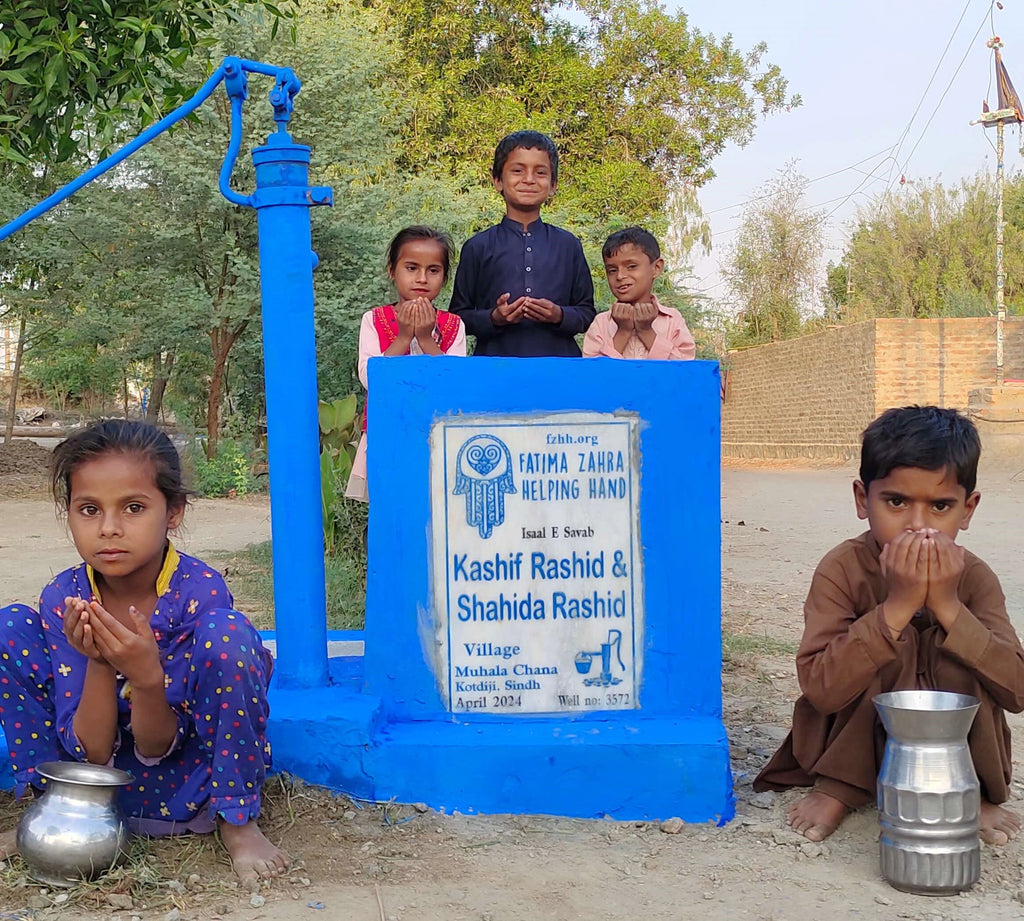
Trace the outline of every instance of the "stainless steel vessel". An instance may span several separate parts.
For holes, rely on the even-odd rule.
[[[48,781],[44,792],[23,815],[17,829],[17,847],[34,879],[53,886],[69,886],[105,872],[123,859],[129,833],[124,817],[116,803],[117,790],[134,779],[127,772],[104,766],[73,762],[44,762],[36,768],[37,773]]]
[[[873,699],[888,736],[877,787],[877,801],[881,826],[880,857],[882,875],[897,889],[917,894],[936,895],[953,894],[971,887],[980,877],[979,813],[980,809],[979,785],[967,744],[967,736],[980,702],[975,697],[939,691],[909,690],[880,694]]]

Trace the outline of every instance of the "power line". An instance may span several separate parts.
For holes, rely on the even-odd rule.
[[[967,0],[958,20],[954,27],[939,59],[934,68],[923,93],[912,115],[898,141],[894,144],[895,150],[892,156],[893,166],[896,165],[898,156],[904,142],[923,104],[948,51],[973,0]],[[886,179],[887,190],[891,182],[892,176],[892,168]],[[989,9],[991,10],[991,1]]]
[[[871,182],[883,181],[881,176],[874,175],[876,170],[889,163],[889,171],[885,179],[886,187],[881,194],[884,199],[892,184],[893,171],[898,165],[898,157],[904,143],[967,13],[973,0],[967,0],[912,115],[900,136],[894,144],[839,170],[808,180],[809,184],[849,171],[884,154],[888,154],[883,161],[867,173],[848,195],[837,197],[821,204],[798,210],[809,210],[834,202],[838,202],[821,220],[826,221]],[[969,43],[966,51],[903,165],[900,171],[902,175],[954,82],[969,54],[974,41],[984,25],[985,18],[991,18],[995,0],[991,0],[981,23]],[[772,197],[768,194],[705,213],[709,215],[754,203]],[[736,227],[717,232],[711,236],[732,232]]]
[[[847,201],[857,193],[857,189],[853,193],[841,195],[831,199],[795,209],[796,213],[801,213],[822,208],[836,201]],[[741,221],[741,223],[728,228],[712,232],[712,237],[735,232],[743,226]],[[883,177],[879,176],[871,176],[869,173],[869,177],[876,181],[883,181]],[[822,217],[822,223],[830,216],[832,212]],[[772,196],[768,195],[751,201],[761,200],[761,198],[769,198]]]
[[[934,69],[922,96],[899,140],[891,157],[892,165],[886,178],[886,186],[879,199],[879,211],[893,183],[893,168],[899,165],[897,159],[903,144],[921,108],[930,88],[970,6],[972,0],[968,0]],[[968,43],[967,49],[925,124],[913,147],[899,170],[899,175],[904,175],[911,158],[916,151],[970,53],[977,37],[984,25],[986,19],[990,17],[994,0],[990,0],[989,7],[978,28]],[[854,189],[846,199],[840,202],[825,215],[825,221],[834,214],[851,198],[859,192],[868,181],[867,176]]]
[[[893,168],[898,165],[898,156],[904,142],[923,104],[965,16],[973,0],[967,1],[934,68],[927,84],[906,126],[897,141],[887,149],[890,153],[883,162],[891,163],[886,179],[886,187],[882,194],[885,195],[892,183]],[[874,176],[873,169],[852,191],[824,216],[823,222],[827,220],[860,191],[870,181],[881,180],[881,176]],[[904,164],[903,173],[909,160],[935,115],[953,81],[952,79],[943,94],[918,140]],[[954,81],[967,56],[966,54],[953,76]],[[990,1],[989,12],[993,6]],[[977,36],[976,32],[971,44]],[[971,48],[968,44],[968,54]]]
[[[896,142],[889,146],[850,165],[807,181],[807,185],[849,171],[863,172],[863,177],[849,194],[837,197],[818,204],[796,209],[800,212],[813,210],[838,201],[835,206],[822,216],[819,223],[824,224],[853,197],[861,193],[865,186],[875,182],[885,182],[885,188],[880,197],[879,208],[889,192],[894,180],[893,173],[899,165],[899,154],[922,108],[930,90],[969,10],[973,0],[967,0],[911,116]],[[981,22],[969,42],[966,50],[897,175],[904,175],[909,164],[967,59],[979,34],[988,20],[995,35],[993,10],[996,0],[991,0]],[[771,194],[765,194],[731,205],[705,212],[708,216],[771,198]],[[866,172],[855,168],[887,153],[882,161]],[[712,233],[712,237],[733,233],[742,228],[742,224]],[[726,278],[706,288],[697,292],[703,294],[726,284]],[[889,173],[884,177],[875,173],[889,163]],[[990,74],[989,92],[992,87]]]
[[[891,150],[891,145],[850,165],[806,181],[809,185],[848,171],[864,172],[855,168]],[[765,194],[726,206],[720,207],[704,213],[707,216],[751,204],[771,197],[771,194]]]
[[[883,181],[881,176],[874,176],[873,173],[864,177],[852,191],[824,216],[823,221],[827,220],[848,201],[862,190],[865,185],[872,181]],[[888,182],[888,178],[884,181]]]
[[[923,94],[899,140],[891,157],[892,164],[885,181],[886,185],[879,200],[879,209],[893,182],[893,168],[899,165],[897,159],[903,144],[918,114],[932,84],[972,1],[968,0],[933,71]],[[971,51],[973,44],[990,13],[994,0],[990,0],[990,5],[977,30],[968,43],[967,49],[927,121],[918,138],[899,171],[899,175],[904,175],[911,158],[923,139],[928,129]],[[850,199],[861,190],[868,180],[866,176],[850,194],[846,200],[839,202],[825,217],[826,221]]]
[[[991,3],[989,8],[971,39],[963,56],[930,116],[918,138],[903,164],[900,175],[905,174],[907,166],[924,137],[930,125],[971,52],[975,41],[989,18]],[[887,185],[886,192],[888,192],[891,181]]]

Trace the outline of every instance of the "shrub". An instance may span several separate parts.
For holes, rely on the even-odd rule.
[[[349,542],[354,528],[358,533],[360,519],[365,532],[365,510],[357,511],[351,507],[359,504],[345,499],[345,493],[359,439],[359,421],[356,396],[352,394],[345,398],[330,402],[320,401],[319,406],[321,495],[325,549],[328,556],[337,553],[340,542]],[[365,541],[359,537],[358,542],[365,546]]]
[[[259,486],[252,471],[252,464],[248,454],[234,439],[221,439],[216,454],[213,458],[207,458],[202,448],[198,446],[191,453],[193,473],[193,488],[201,495],[207,497],[239,496],[258,491]]]

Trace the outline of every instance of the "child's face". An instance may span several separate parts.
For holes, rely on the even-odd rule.
[[[873,480],[866,491],[862,482],[858,480],[853,483],[858,518],[868,520],[871,533],[880,546],[884,546],[901,532],[907,530],[936,529],[955,541],[958,530],[966,530],[981,497],[977,491],[970,494],[957,481],[955,469],[928,470],[912,467],[896,467],[884,478]]]
[[[502,169],[501,177],[493,180],[495,187],[505,200],[508,207],[520,211],[538,211],[557,188],[553,178],[550,159],[547,151],[530,148],[517,148],[511,152]]]
[[[650,300],[654,280],[661,274],[665,262],[660,258],[652,261],[646,253],[634,243],[626,243],[604,261],[607,278],[610,289],[616,301],[629,304],[640,303]]]
[[[389,270],[389,274],[396,288],[400,301],[405,301],[423,297],[433,302],[440,292],[445,282],[444,253],[442,246],[436,239],[417,239],[405,242],[400,249],[394,266]]]
[[[166,498],[157,485],[152,464],[132,454],[112,453],[82,463],[71,475],[68,520],[74,543],[83,560],[107,581],[125,579],[151,568],[154,585],[161,566],[167,533],[179,525],[185,509],[169,510]]]

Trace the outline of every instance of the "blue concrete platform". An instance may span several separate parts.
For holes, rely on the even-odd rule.
[[[423,802],[435,809],[468,813],[502,813],[515,803],[515,812],[626,820],[652,820],[676,816],[692,822],[726,822],[733,816],[728,742],[720,719],[637,719],[627,726],[612,713],[592,712],[571,721],[559,716],[506,719],[484,716],[436,721],[388,722],[381,698],[357,691],[363,664],[357,656],[329,659],[334,687],[309,690],[271,689],[270,735],[276,768],[367,801]]]
[[[272,690],[270,732],[276,768],[367,800],[416,802],[463,813],[527,813],[651,820],[677,816],[693,822],[727,822],[734,814],[728,743],[721,715],[719,375],[714,363],[546,359],[461,359],[435,357],[370,361],[369,373],[375,411],[369,460],[370,518],[365,657],[330,658],[331,688]],[[636,703],[626,709],[518,713],[458,711],[448,689],[453,666],[445,654],[445,623],[455,623],[459,611],[438,592],[438,530],[451,525],[435,516],[439,491],[437,449],[440,425],[492,428],[491,444],[512,443],[509,426],[578,426],[581,415],[597,424],[637,418],[638,517],[642,543],[642,605],[636,639]],[[513,625],[541,659],[560,654],[546,639],[557,625],[553,616],[536,624]],[[599,515],[591,519],[598,539],[618,540]],[[481,621],[477,641],[506,642]],[[537,591],[539,585],[509,580],[507,593]],[[528,501],[525,488],[506,496],[506,509]],[[492,539],[475,556],[494,559],[498,546]],[[576,673],[562,658],[559,673]],[[528,462],[511,448],[513,464]],[[502,555],[510,556],[506,528]]]
[[[688,821],[724,823],[732,817],[731,799],[722,796],[731,786],[726,742],[720,723],[711,719],[695,721],[637,720],[631,726],[598,717],[566,725],[562,719],[483,723],[471,722],[446,724],[406,723],[387,726],[380,736],[379,745],[367,752],[367,765],[383,790],[401,802],[417,801],[467,812],[502,813],[514,802],[516,812],[619,819],[662,819],[675,815]]]

